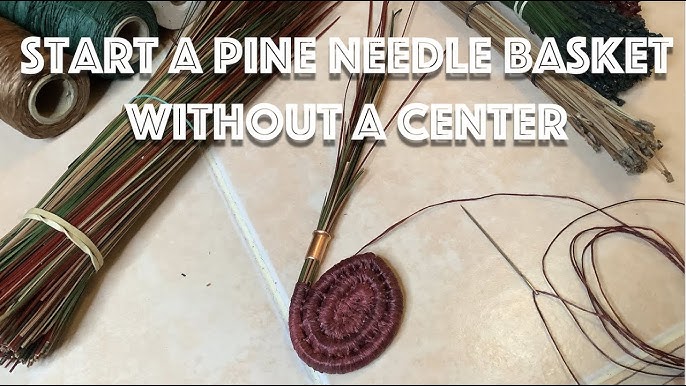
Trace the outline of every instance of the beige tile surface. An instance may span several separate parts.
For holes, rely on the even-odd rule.
[[[328,186],[336,148],[323,145],[319,138],[307,146],[291,146],[284,137],[269,147],[246,141],[215,146],[185,174],[93,285],[66,342],[51,357],[29,369],[20,368],[13,374],[0,373],[0,383],[192,383],[284,382],[381,383],[447,383],[532,382],[565,383],[571,381],[544,330],[526,287],[457,206],[434,210],[410,222],[370,248],[390,262],[400,277],[406,298],[406,312],[400,332],[388,350],[370,366],[348,375],[313,378],[291,350],[282,318]],[[684,199],[684,4],[643,3],[649,27],[676,39],[666,80],[646,80],[627,96],[625,110],[655,123],[666,146],[660,155],[678,180],[668,185],[654,168],[640,176],[629,176],[605,154],[595,154],[571,128],[567,146],[528,147],[502,146],[407,146],[394,131],[371,159],[368,172],[341,218],[324,270],[353,253],[392,223],[418,208],[437,201],[506,191],[575,195],[602,205],[637,196]],[[110,86],[81,123],[57,140],[32,141],[1,125],[0,129],[0,233],[9,229],[92,140],[99,130],[142,85],[140,81],[119,81]],[[650,250],[632,241],[616,240],[603,244],[600,269],[614,298],[644,336],[683,342],[684,289],[682,276],[662,264]],[[467,204],[468,208],[536,285],[544,286],[539,260],[549,241],[564,224],[585,211],[580,205],[543,200],[505,198]],[[411,101],[436,103],[550,103],[548,98],[527,81],[506,81],[500,73],[502,58],[495,54],[491,80],[447,80],[440,75],[424,83]],[[277,80],[257,100],[282,107],[287,103],[341,103],[346,81],[327,77],[325,44],[319,44],[316,81]],[[576,372],[589,382],[607,380],[617,370],[583,341],[557,303],[544,300],[541,304]],[[407,35],[438,38],[477,36],[440,3],[419,2]],[[684,215],[673,207],[636,205],[612,212],[630,221],[659,228],[679,249],[684,251]],[[361,36],[366,29],[367,2],[343,3],[337,11],[342,17],[326,36]],[[566,243],[553,247],[548,267],[556,284],[572,297],[582,295],[566,259]],[[412,81],[395,79],[388,83],[379,112],[387,120],[412,86]],[[408,11],[411,2],[393,2]]]
[[[605,383],[608,384],[637,385],[654,384],[658,383],[677,384],[683,385],[684,383],[683,377],[676,377],[672,380],[658,377],[649,374],[641,373],[633,373],[631,374],[623,374],[619,377],[609,380],[613,383]],[[645,367],[642,371],[649,372],[659,372],[660,369],[653,365]],[[674,354],[684,356],[684,347],[682,346],[674,350]]]
[[[533,308],[529,293],[495,250],[456,207],[433,211],[400,229],[371,249],[391,262],[401,278],[407,298],[406,315],[398,337],[384,355],[368,367],[352,374],[330,377],[335,383],[398,382],[570,382]],[[574,195],[602,204],[634,197],[656,196],[684,199],[684,178],[668,185],[654,169],[641,176],[629,176],[605,154],[596,154],[570,129],[570,141],[564,147],[497,147],[493,146],[407,147],[394,132],[373,157],[367,177],[362,181],[339,224],[324,269],[347,257],[399,218],[424,205],[445,199],[508,191]],[[330,178],[335,149],[322,147],[319,142],[297,149],[283,140],[265,148],[247,142],[242,146],[217,149],[277,272],[288,291],[294,284]],[[660,155],[676,176],[684,175],[683,120],[683,4],[645,4],[646,16],[666,36],[674,36],[677,47],[669,58],[670,71],[666,81],[649,80],[627,96],[626,110],[656,123],[667,146]],[[561,203],[503,199],[469,205],[473,213],[535,282],[542,286],[539,258],[551,238],[566,222],[583,213],[583,207]],[[629,273],[616,273],[615,288],[624,301],[638,297],[649,300],[630,303],[638,324],[652,336],[674,327],[676,332],[683,332],[683,282],[673,270],[659,268],[652,260],[635,263],[630,267],[638,272],[648,271],[650,279],[621,280]],[[507,81],[495,70],[490,80],[445,81],[440,75],[422,85],[413,101],[428,103],[548,103],[548,98],[527,81]],[[301,85],[279,80],[258,99],[276,104],[341,101],[345,82],[341,80],[328,81],[319,76],[316,82]],[[555,327],[577,372],[590,382],[606,375],[607,362],[573,333],[555,304],[545,305],[553,316],[560,318]],[[469,37],[475,34],[439,3],[420,3],[407,34],[440,38],[447,36]],[[617,213],[662,229],[683,249],[684,218],[681,211],[663,207],[656,209],[634,206]],[[341,9],[346,16],[329,32],[333,36],[359,35],[365,30],[365,6],[351,2]],[[411,86],[411,82],[394,80],[388,84],[379,112],[387,120]],[[563,256],[567,246],[560,245],[554,249],[551,269],[558,284],[580,295]],[[606,245],[609,255],[603,273],[627,262],[626,252],[639,248],[630,243]],[[651,303],[657,290],[666,291],[668,300]],[[494,69],[502,68],[502,58],[494,58]]]

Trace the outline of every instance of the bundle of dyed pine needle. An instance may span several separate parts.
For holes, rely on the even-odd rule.
[[[103,264],[103,260],[123,237],[181,165],[201,149],[202,141],[172,141],[173,131],[168,127],[162,140],[153,142],[135,140],[127,115],[123,111],[107,126],[88,149],[70,165],[67,171],[19,225],[0,241],[0,363],[12,369],[20,363],[30,365],[39,358],[49,353],[62,334],[90,279]],[[202,74],[167,74],[172,57],[168,56],[135,100],[139,103],[246,103],[266,85],[272,75],[246,74],[242,65],[235,65],[219,77],[213,73],[214,37],[232,37],[240,41],[249,36],[293,37],[310,35],[335,5],[328,2],[228,1],[210,3],[192,28],[184,32],[192,41],[204,70]],[[188,138],[193,138],[192,128],[188,128]]]
[[[365,366],[374,360],[388,347],[399,328],[403,312],[403,295],[397,279],[390,267],[379,257],[372,253],[353,256],[340,262],[325,273],[315,282],[321,262],[325,256],[332,232],[346,202],[363,173],[363,166],[372,147],[368,139],[353,140],[352,135],[356,124],[363,117],[365,105],[377,103],[386,78],[386,74],[361,74],[356,81],[354,101],[351,107],[349,117],[342,124],[336,163],[330,188],[322,208],[317,229],[314,233],[301,273],[294,290],[289,311],[289,330],[294,349],[303,361],[317,371],[329,373],[347,373]],[[380,23],[373,36],[371,31],[373,7],[370,1],[368,36],[383,37],[393,33],[393,19],[389,19],[389,3],[385,1],[382,6]]]
[[[538,1],[534,2],[512,1],[502,1],[502,3],[511,8],[524,20],[535,34],[542,38],[549,37],[555,38],[557,45],[562,48],[567,46],[568,39],[579,36],[588,38],[595,37],[609,38],[614,37],[625,37],[638,38],[659,37],[663,35],[650,32],[646,27],[644,19],[638,15],[637,6],[625,5],[621,2],[606,3],[602,2],[572,1]],[[638,62],[646,65],[648,73],[629,73],[615,74],[608,72],[594,74],[590,70],[575,76],[607,98],[614,101],[620,106],[625,102],[617,95],[629,89],[642,80],[650,76],[654,63],[654,54],[652,49],[645,48],[639,51],[645,53],[646,59]],[[622,41],[613,53],[619,63],[625,63],[626,42]],[[562,58],[567,61],[574,61],[565,48],[560,50]]]
[[[569,122],[597,152],[604,148],[616,162],[623,166],[628,173],[643,173],[651,162],[663,174],[668,182],[674,181],[672,175],[656,154],[662,147],[661,141],[656,138],[654,125],[644,120],[636,119],[578,79],[569,75],[546,72],[531,79],[535,85],[566,110]],[[514,37],[527,38],[525,34],[504,17],[489,4],[459,1],[442,1],[463,20],[468,16],[468,25],[483,36],[492,38],[492,44],[502,55],[505,37]],[[532,41],[531,48],[531,57],[538,57],[539,47]]]

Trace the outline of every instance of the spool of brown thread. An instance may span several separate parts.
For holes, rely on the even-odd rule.
[[[40,50],[46,67],[41,73],[33,75],[25,75],[21,73],[21,63],[24,59],[21,50],[21,42],[31,34],[6,19],[0,18],[0,118],[20,132],[31,138],[48,138],[58,136],[76,124],[85,115],[90,89],[90,82],[87,74],[66,74],[72,59],[71,55],[63,54],[63,74],[51,74],[49,69],[50,57],[48,50]]]

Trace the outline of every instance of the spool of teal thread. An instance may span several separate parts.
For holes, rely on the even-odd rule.
[[[0,6],[0,16],[12,21],[35,35],[46,37],[68,37],[70,41],[70,46],[64,50],[73,55],[79,42],[82,37],[90,37],[101,63],[104,58],[104,37],[120,37],[130,41],[135,37],[158,37],[158,26],[153,8],[146,1],[1,1]],[[133,74],[95,74],[104,78],[119,78],[128,77]],[[139,64],[135,54],[130,63],[135,73],[139,71]]]

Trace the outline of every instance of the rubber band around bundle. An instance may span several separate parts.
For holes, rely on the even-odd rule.
[[[530,1],[517,1],[514,3],[513,10],[516,13],[520,19],[523,19],[523,12],[525,7],[528,3]],[[519,4],[519,9],[518,7]]]
[[[470,4],[466,12],[465,17],[465,21],[466,25],[470,28],[472,28],[470,24],[469,23],[470,15],[473,10],[477,5],[484,4],[488,4],[491,2],[489,1],[475,1],[471,4]]]
[[[92,264],[96,272],[103,266],[104,262],[103,256],[99,250],[86,234],[81,231],[62,218],[50,212],[39,208],[32,208],[25,214],[24,218],[41,222],[47,225],[57,231],[62,233],[80,249],[89,256]]]

